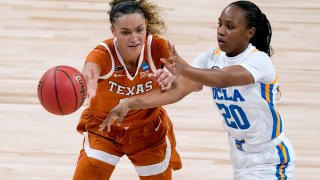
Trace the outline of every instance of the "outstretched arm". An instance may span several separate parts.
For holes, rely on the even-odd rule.
[[[86,98],[89,105],[91,100],[96,94],[97,84],[97,83],[99,76],[99,75],[101,71],[100,69],[95,63],[91,62],[86,62],[82,71],[82,73],[84,76],[86,80],[88,89],[87,98]]]
[[[189,80],[181,76],[177,78],[177,79],[173,84],[172,88],[166,91],[164,91],[156,90],[141,96],[137,96],[130,98],[126,99],[128,106],[129,109],[144,109],[148,108],[159,107],[165,105],[174,103],[180,100],[187,95],[196,90],[202,89],[202,85],[194,81]]]
[[[218,70],[210,69],[202,69],[196,68],[191,66],[182,59],[178,54],[175,49],[174,45],[170,45],[171,53],[172,55],[167,60],[170,61],[171,67],[176,73],[181,75],[191,80],[196,81],[206,86],[211,87],[226,88],[224,87],[239,86],[246,85],[254,83],[255,81],[253,76],[247,69],[240,65],[235,65],[223,68]]]
[[[222,88],[234,86],[239,86],[246,85],[254,83],[254,79],[251,73],[243,67],[240,65],[231,66],[223,68],[219,70],[205,69],[199,69],[188,65],[188,66],[183,69],[182,69],[180,73],[185,77],[192,80],[196,80],[206,86],[213,87]]]
[[[119,125],[127,113],[131,109],[143,109],[163,106],[164,105],[171,104],[180,100],[184,97],[189,94],[193,91],[202,89],[202,85],[194,81],[192,81],[181,76],[179,76],[173,84],[172,88],[166,91],[159,90],[155,90],[143,95],[136,96],[126,99],[122,99],[118,105],[110,112],[108,116],[100,126],[99,132],[100,130],[101,134],[107,126],[109,133],[111,124],[115,122]]]

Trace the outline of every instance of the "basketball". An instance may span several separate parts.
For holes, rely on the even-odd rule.
[[[45,72],[42,76],[38,84],[38,97],[41,104],[47,111],[53,114],[58,115],[67,115],[72,113],[78,110],[84,102],[87,95],[87,88],[85,79],[81,72],[74,68],[69,66],[64,65],[60,65],[52,68]]]

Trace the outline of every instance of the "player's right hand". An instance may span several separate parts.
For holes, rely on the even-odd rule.
[[[87,83],[87,95],[86,100],[88,105],[90,105],[91,100],[96,94],[97,85],[98,75],[99,73],[97,68],[95,64],[88,62],[90,63],[86,63],[83,69],[82,73]]]
[[[127,100],[126,99],[122,99],[118,102],[120,103],[112,109],[106,118],[103,122],[99,127],[99,133],[103,133],[103,131],[105,130],[106,126],[109,133],[111,129],[111,126],[115,121],[118,126],[119,126],[126,115],[130,109],[129,109]]]

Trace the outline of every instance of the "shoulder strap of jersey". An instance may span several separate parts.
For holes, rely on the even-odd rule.
[[[111,58],[112,65],[111,69],[106,75],[98,77],[100,78],[98,79],[108,79],[114,72],[115,64],[114,57],[112,55],[111,51],[106,43],[102,42],[99,44],[104,47],[105,47],[109,54]]]
[[[148,38],[147,43],[147,51],[149,64],[152,71],[155,72],[156,70],[156,68],[154,64],[151,52],[152,52],[151,46],[153,38],[153,37],[150,33],[147,38]]]
[[[143,61],[144,56],[145,44],[143,44],[143,48],[142,46],[138,62],[137,68],[135,74],[132,76],[129,72],[125,65],[125,63],[118,50],[117,45],[117,38],[114,38],[114,43],[115,47],[116,55],[121,65],[123,66],[128,78],[131,80],[133,80],[137,75],[139,71],[139,69]]]

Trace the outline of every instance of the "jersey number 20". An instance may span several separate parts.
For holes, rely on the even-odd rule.
[[[223,104],[216,103],[216,104],[225,120],[226,124],[230,127],[237,129],[248,129],[250,126],[250,124],[245,113],[244,112],[242,108],[236,105],[231,105],[227,106]]]

